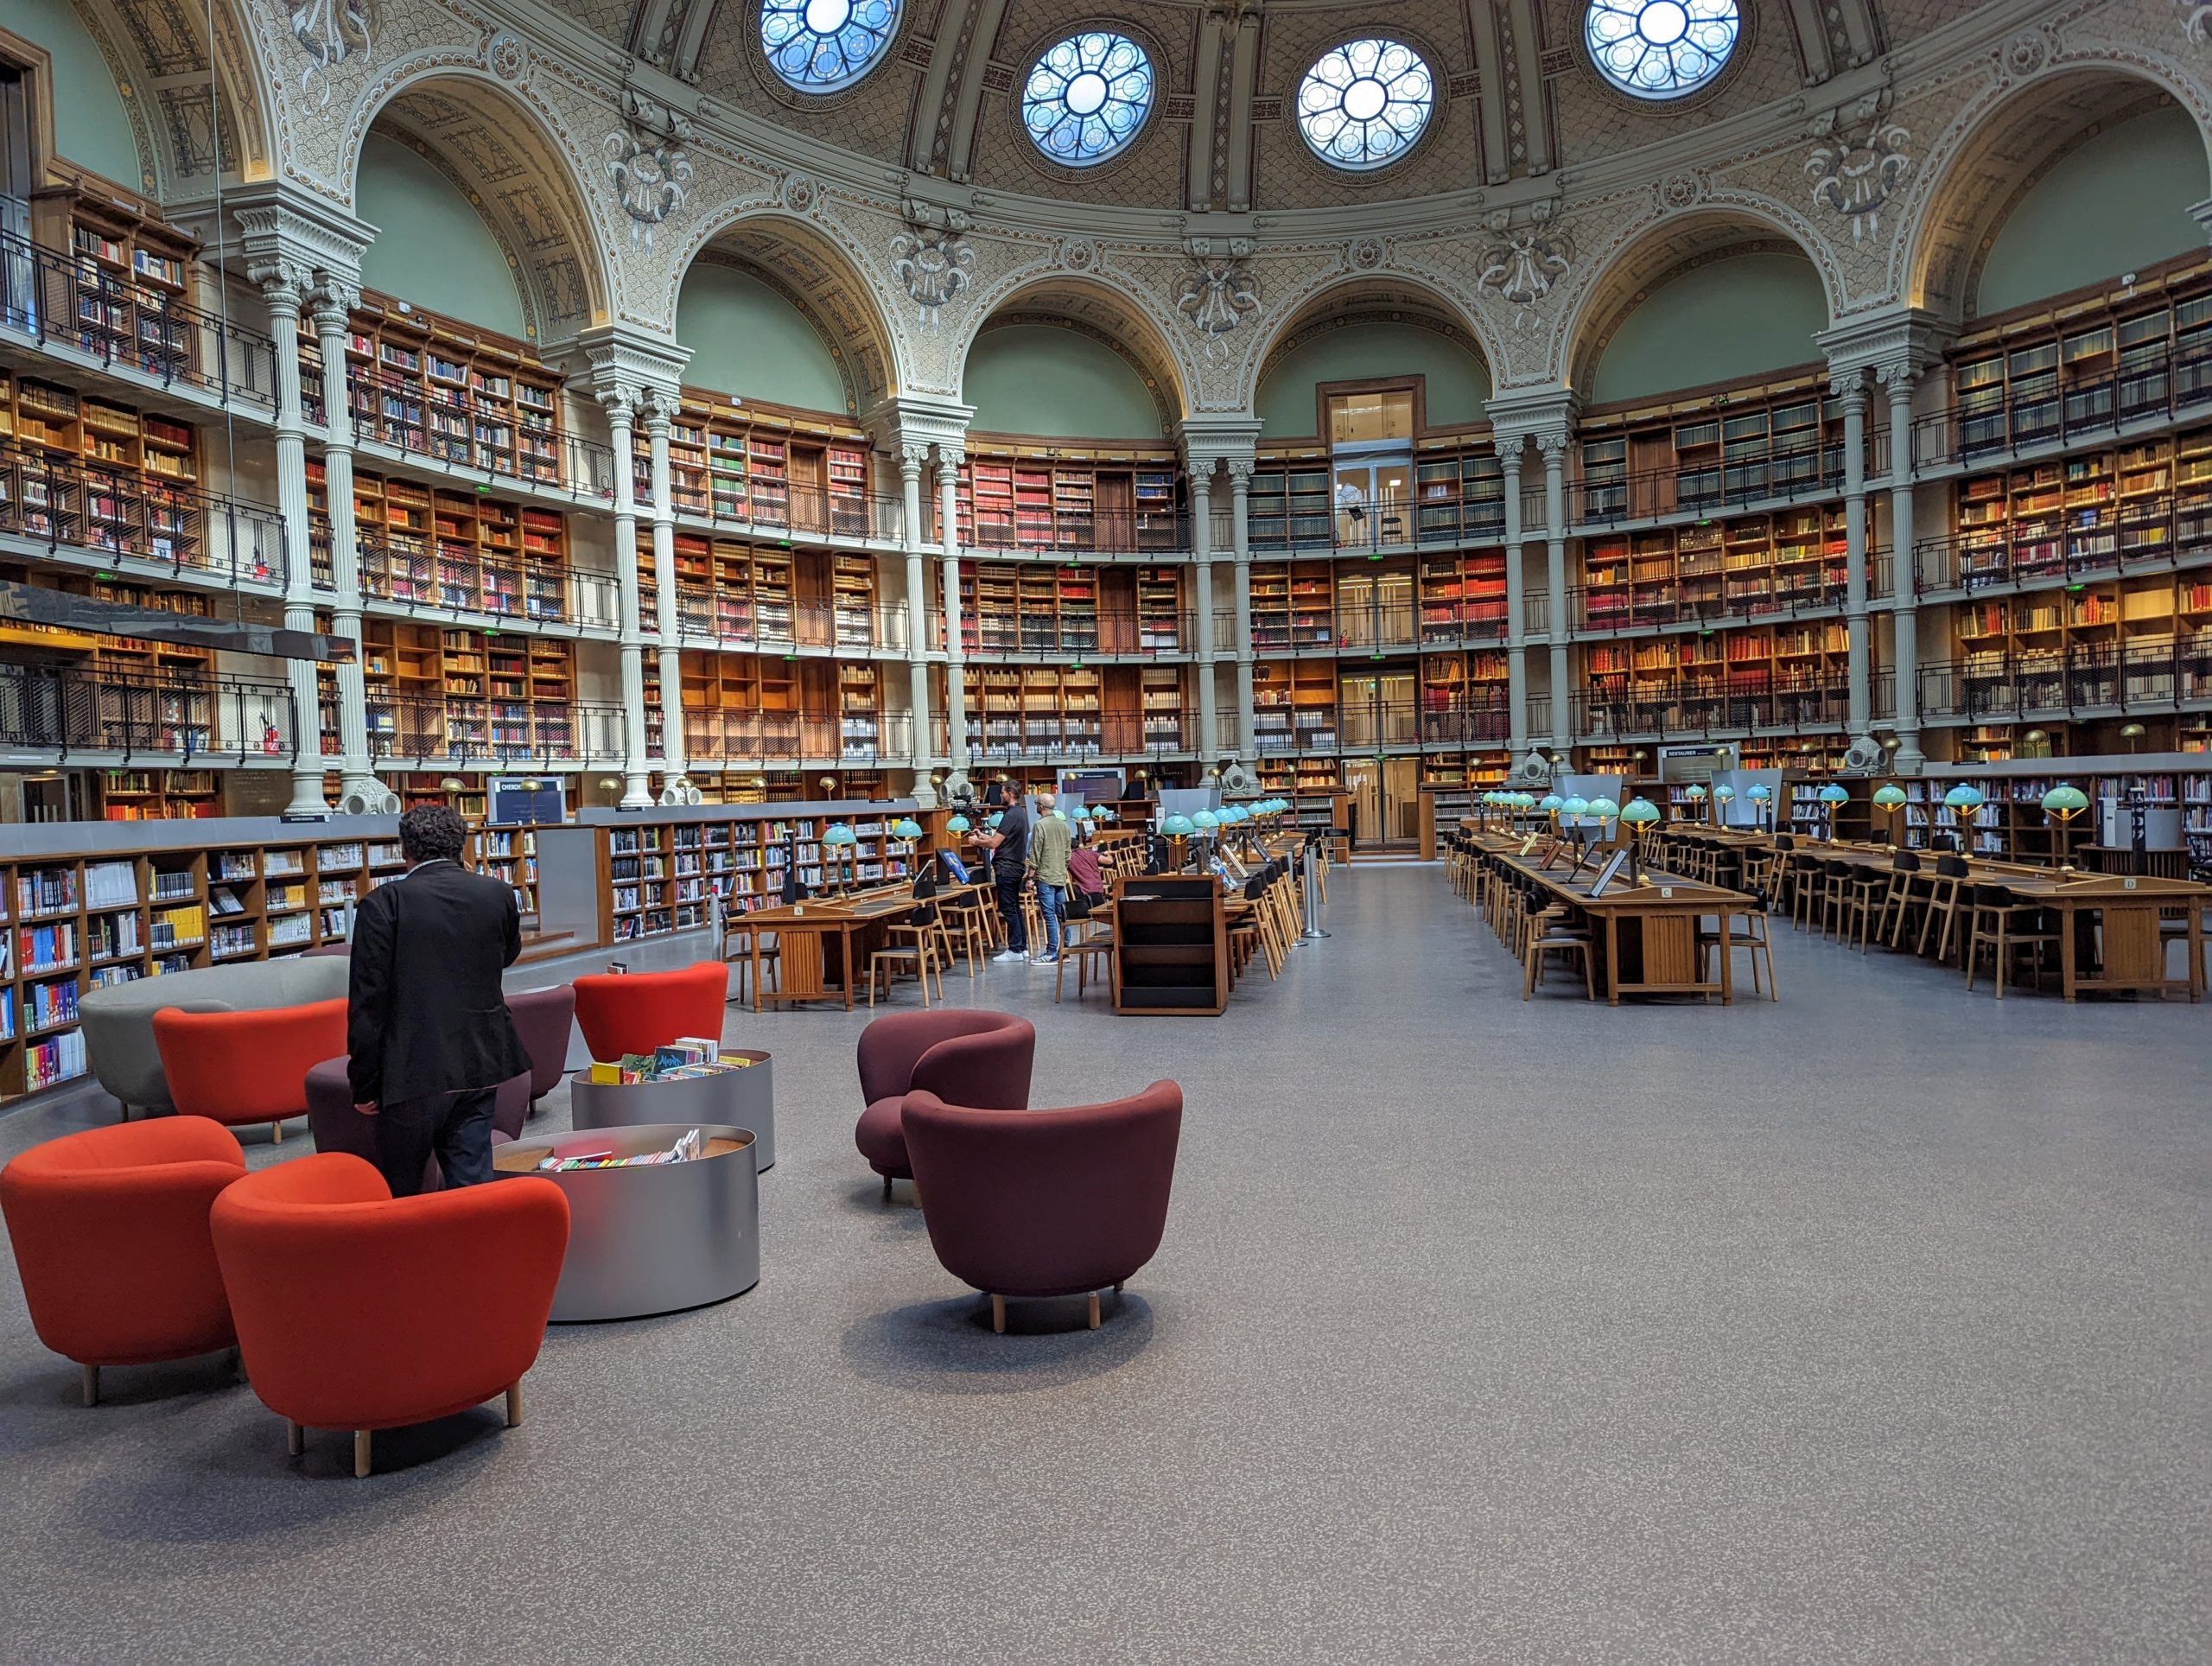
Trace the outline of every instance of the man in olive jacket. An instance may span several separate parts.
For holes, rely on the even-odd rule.
[[[448,1188],[491,1180],[492,1117],[496,1086],[531,1067],[505,1002],[500,973],[520,952],[518,910],[505,884],[460,866],[467,830],[459,815],[446,805],[425,805],[402,817],[399,831],[406,876],[373,889],[358,906],[352,945],[348,1023],[349,1078],[356,1107],[375,1116],[378,1164],[395,1197],[419,1192],[426,1160],[435,1151]]]

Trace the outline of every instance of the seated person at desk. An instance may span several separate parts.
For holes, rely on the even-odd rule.
[[[1077,842],[1067,860],[1070,887],[1066,909],[1070,919],[1083,919],[1105,901],[1103,874],[1095,845],[1096,824],[1087,820],[1080,823]]]

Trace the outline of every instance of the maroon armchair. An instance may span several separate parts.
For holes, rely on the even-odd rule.
[[[563,1078],[575,1006],[575,991],[573,983],[519,992],[505,996],[505,1004],[531,1062],[528,1103],[533,1115],[538,1101],[557,1086]]]
[[[1001,1110],[1020,1110],[1027,1106],[1036,1034],[1031,1021],[1008,1014],[988,1010],[942,1008],[880,1017],[865,1028],[858,1044],[858,1071],[866,1108],[855,1131],[857,1148],[884,1180],[884,1197],[889,1199],[893,1179],[912,1179],[901,1122],[902,1107],[909,1092],[924,1090],[956,1103]]]
[[[950,1105],[931,1091],[912,1092],[904,1100],[904,1133],[915,1180],[927,1199],[925,1218],[933,1249],[948,1272],[991,1295],[995,1330],[1004,1332],[1006,1298],[1089,1295],[1089,1323],[1098,1326],[1100,1288],[1119,1286],[1155,1255],[1164,1230],[1182,1113],[1182,1091],[1172,1081],[1159,1081],[1130,1099],[1093,1106],[1007,1112]]]

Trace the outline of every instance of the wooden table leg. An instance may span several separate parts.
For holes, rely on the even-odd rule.
[[[2081,910],[2069,904],[2061,903],[2060,907],[2062,920],[2062,989],[2063,1001],[2074,1003],[2076,1000],[2077,940],[2082,920]]]
[[[1618,914],[1609,909],[1606,913],[1607,989],[1610,1005],[1617,1007],[1619,1002],[1619,970],[1618,959]]]
[[[854,1010],[855,1002],[853,982],[853,932],[849,926],[839,930],[843,980],[844,1007],[849,1012]]]
[[[2202,912],[2201,899],[2190,898],[2187,946],[2189,957],[2187,970],[2190,1001],[2193,1005],[2203,992],[2203,959]]]
[[[1719,946],[1723,1005],[1732,1004],[1732,913],[1725,902],[1721,907],[1719,924],[1721,941]]]
[[[751,957],[752,1009],[757,1015],[761,1010],[761,979],[760,933],[757,929],[749,932]]]

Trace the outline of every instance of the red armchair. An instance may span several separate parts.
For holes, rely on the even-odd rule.
[[[945,1008],[885,1016],[868,1024],[859,1040],[857,1063],[865,1110],[855,1129],[855,1145],[883,1180],[884,1199],[890,1199],[893,1179],[913,1179],[902,1128],[902,1107],[909,1092],[925,1090],[957,1104],[1015,1111],[1027,1107],[1036,1034],[1030,1021],[993,1010]]]
[[[347,1052],[346,999],[339,998],[296,1007],[244,1011],[194,1013],[164,1008],[152,1017],[155,1038],[176,1111],[234,1126],[266,1122],[270,1125],[272,1142],[283,1139],[283,1120],[307,1115],[306,1077],[315,1063]]]
[[[1175,1083],[1160,1080],[1135,1097],[1102,1105],[1014,1112],[982,1110],[948,1104],[931,1091],[913,1092],[905,1101],[905,1139],[917,1182],[928,1198],[925,1218],[933,1249],[948,1272],[991,1295],[995,1330],[1003,1332],[1007,1297],[1041,1298],[1089,1294],[1089,1325],[1099,1325],[1099,1288],[1116,1288],[1155,1254],[1164,1230],[1182,1113],[1182,1091]]]
[[[573,984],[516,992],[505,997],[506,1006],[531,1062],[527,1100],[529,1110],[563,1081],[577,997]],[[719,1023],[712,1033],[720,1035]]]
[[[614,1062],[626,1053],[649,1053],[658,1046],[684,1036],[721,1037],[725,1020],[728,972],[727,963],[711,960],[676,970],[654,973],[588,976],[575,979],[575,1015],[594,1061]]]
[[[168,1118],[83,1131],[32,1148],[0,1169],[0,1200],[35,1330],[47,1347],[81,1364],[86,1404],[97,1403],[101,1366],[163,1362],[228,1348],[237,1340],[210,1237],[209,1210],[214,1198],[245,1173],[244,1156],[234,1135],[200,1118]]]
[[[306,1427],[353,1429],[355,1475],[369,1473],[372,1431],[443,1418],[505,1392],[509,1428],[520,1422],[520,1381],[538,1353],[569,1236],[569,1202],[558,1186],[533,1176],[396,1200],[373,1166],[351,1155],[323,1153],[253,1173],[217,1199],[211,1230],[246,1370],[258,1398],[288,1421],[291,1452],[301,1453]]]

